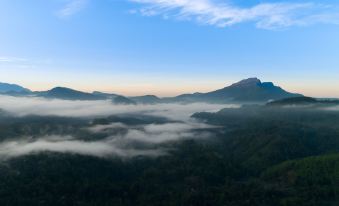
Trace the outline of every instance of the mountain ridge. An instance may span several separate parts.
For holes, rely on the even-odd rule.
[[[242,80],[229,86],[213,91],[205,93],[197,93],[180,95],[176,97],[179,101],[192,101],[215,102],[219,103],[232,102],[266,102],[272,100],[277,100],[292,97],[299,97],[304,95],[293,93],[287,92],[280,87],[275,85],[271,82],[262,82],[256,77]]]
[[[28,93],[32,91],[28,89],[16,84],[12,84],[0,82],[0,93]]]
[[[271,82],[263,82],[259,79],[255,77],[251,77],[232,84],[229,86],[209,92],[203,93],[197,92],[190,94],[183,94],[173,97],[168,97],[160,98],[154,95],[133,96],[127,97],[123,95],[99,92],[98,90],[91,93],[80,91],[65,87],[55,87],[50,90],[39,92],[32,92],[27,89],[26,93],[21,94],[23,95],[32,94],[40,97],[61,99],[70,100],[101,100],[118,98],[117,102],[121,101],[130,104],[136,103],[141,104],[173,103],[177,102],[182,103],[192,103],[196,102],[217,103],[244,102],[265,102],[294,97],[301,97],[304,95],[289,92]],[[20,88],[24,88],[17,85]]]
[[[45,92],[41,92],[38,96],[44,97],[47,98],[51,98],[67,100],[102,100],[106,99],[105,97],[93,95],[93,94],[80,91],[79,91],[65,87],[61,87],[60,86],[52,88],[52,89]]]

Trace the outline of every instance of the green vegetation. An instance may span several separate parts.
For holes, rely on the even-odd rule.
[[[287,108],[260,106],[247,106],[237,109],[224,109],[216,113],[196,113],[193,118],[220,126],[212,129],[199,129],[200,135],[207,131],[213,134],[210,138],[195,138],[165,143],[154,147],[165,148],[169,155],[154,157],[145,157],[139,156],[131,158],[111,157],[103,158],[65,153],[43,152],[2,160],[0,164],[0,205],[115,205],[128,205],[219,206],[289,206],[293,205],[304,206],[334,206],[339,204],[339,113],[322,110],[313,110],[305,108]],[[164,118],[138,115],[130,116],[115,116],[92,119],[80,119],[56,117],[27,117],[15,118],[2,115],[0,123],[0,134],[2,141],[7,141],[9,135],[18,138],[22,136],[39,136],[49,134],[70,134],[84,141],[104,138],[98,134],[89,133],[83,128],[98,125],[108,125],[115,122],[122,122],[133,127],[146,124],[162,124],[170,121]]]
[[[317,107],[321,106],[325,107],[339,105],[339,101],[338,100],[330,99],[318,99],[310,97],[306,97],[302,96],[303,97],[298,97],[286,98],[281,100],[277,100],[272,102],[270,102],[266,105],[271,106],[312,106]]]

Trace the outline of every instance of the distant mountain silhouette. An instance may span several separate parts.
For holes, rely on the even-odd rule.
[[[142,104],[155,104],[160,103],[163,101],[160,98],[154,95],[144,95],[146,96],[141,96],[129,97],[129,98],[137,103]]]
[[[112,99],[112,103],[122,105],[134,105],[138,104],[134,101],[126,97],[122,96],[118,96]]]
[[[121,95],[109,93],[99,92],[100,91],[95,91],[91,93],[94,94],[92,95],[104,97],[108,99],[113,98],[120,96],[121,96]]]
[[[159,98],[153,95],[137,96],[128,98],[122,95],[106,93],[96,91],[92,93],[83,92],[64,87],[56,87],[50,90],[41,92],[33,92],[18,85],[2,83],[0,83],[0,93],[10,95],[15,95],[19,96],[26,95],[34,95],[47,98],[52,98],[70,100],[98,100],[111,99],[114,104],[146,104],[169,103],[173,102],[188,103],[200,102],[215,103],[226,103],[257,102],[263,102],[272,101],[294,97],[303,97],[303,95],[288,92],[270,82],[262,82],[257,78],[249,78],[233,84],[224,88],[210,92],[204,93],[183,94],[175,97]]]
[[[112,103],[122,105],[133,105],[138,104],[130,98],[125,97],[121,95],[109,93],[105,93],[97,91],[92,92],[92,94],[96,96],[112,100]]]
[[[31,92],[30,90],[21,86],[15,84],[1,83],[0,84],[0,93],[4,94],[13,95],[27,94]]]
[[[215,103],[238,102],[265,102],[271,100],[276,100],[291,97],[299,97],[303,95],[288,92],[270,82],[262,82],[257,78],[249,78],[233,84],[230,86],[214,91],[206,93],[202,93],[186,94],[178,96],[174,98],[170,98],[166,100],[172,101],[189,102],[194,102],[198,101]]]
[[[105,97],[99,96],[89,93],[79,91],[64,87],[56,87],[46,92],[42,92],[38,95],[47,98],[53,98],[67,100],[102,100],[107,98]]]

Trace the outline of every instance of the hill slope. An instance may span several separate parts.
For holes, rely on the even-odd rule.
[[[56,87],[48,91],[40,93],[39,96],[41,96],[47,98],[52,98],[68,100],[102,100],[107,98],[105,97],[99,96],[92,94],[75,90],[69,88],[61,87]]]
[[[291,97],[298,97],[303,95],[288,92],[270,82],[262,82],[256,78],[249,78],[236,83],[222,89],[206,93],[202,93],[186,94],[178,96],[171,100],[186,102],[193,102],[198,101],[215,103],[236,102],[265,102],[271,100],[276,100]]]
[[[146,95],[144,96],[140,96],[130,97],[130,99],[138,103],[143,104],[155,104],[160,103],[163,101],[160,98],[154,95]]]
[[[0,81],[0,93],[9,93],[7,94],[16,93],[27,93],[31,92],[30,90],[16,84],[1,83]]]

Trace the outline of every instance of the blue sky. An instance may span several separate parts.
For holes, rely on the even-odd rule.
[[[319,97],[339,97],[339,1],[335,0],[280,0],[125,0],[0,0],[0,81],[20,84],[34,90],[44,90],[56,86],[65,86],[87,91],[99,90],[129,95],[154,94],[164,96],[197,91],[203,92],[223,87],[241,79],[254,76],[266,81],[271,81],[291,91]]]

